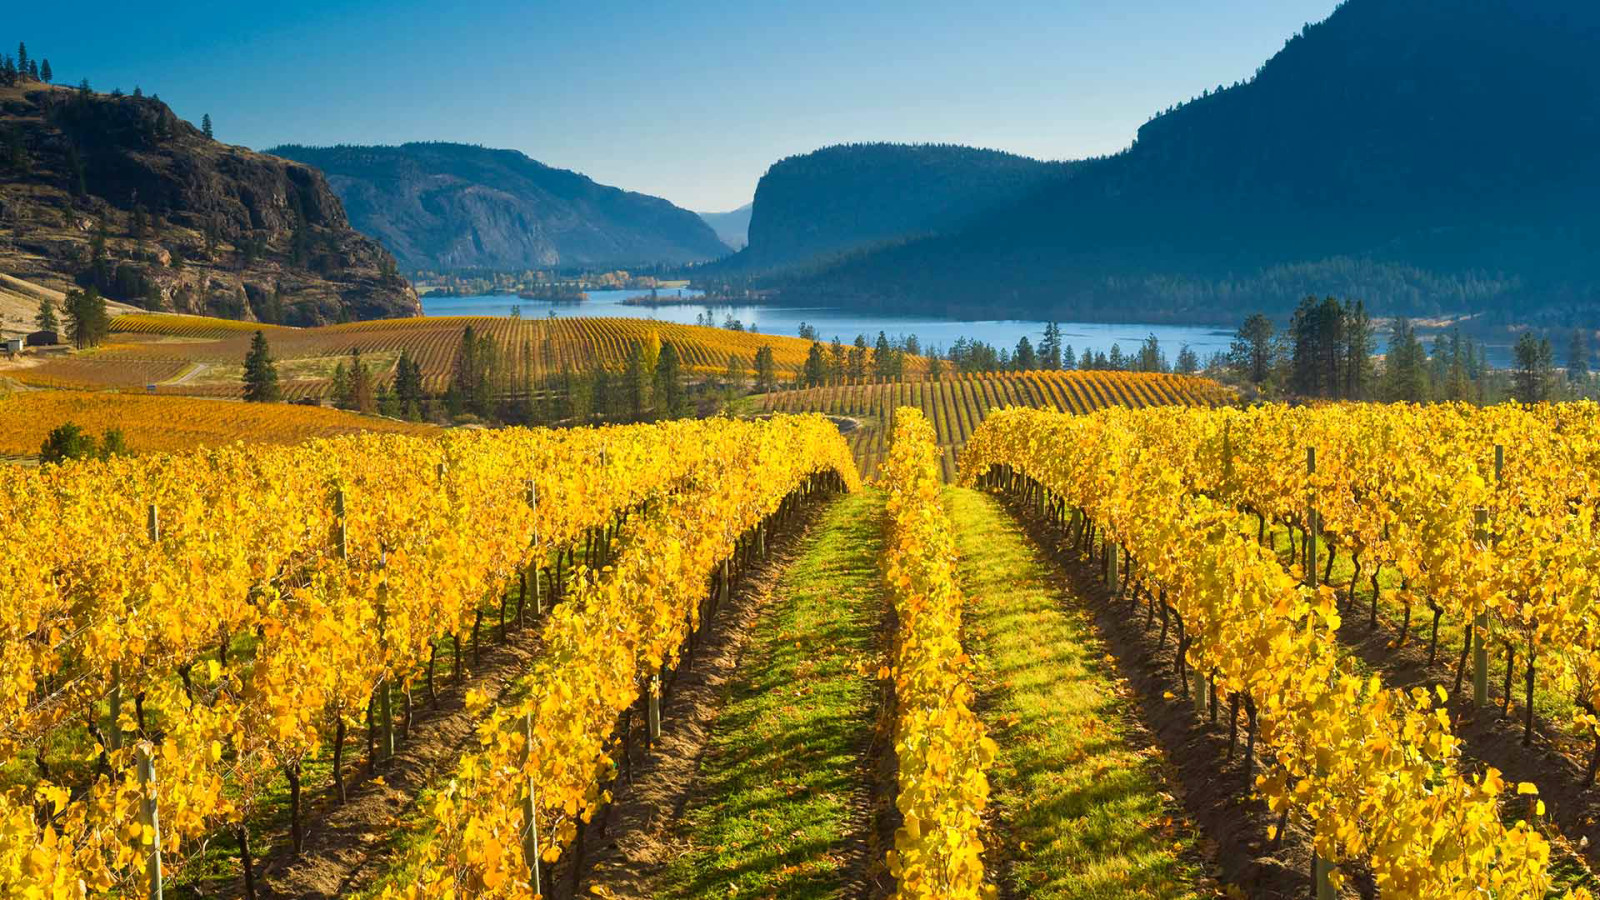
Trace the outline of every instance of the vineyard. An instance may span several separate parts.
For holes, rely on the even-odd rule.
[[[783,413],[814,412],[855,421],[847,436],[861,472],[870,477],[887,455],[895,426],[894,411],[900,407],[918,408],[929,421],[940,449],[939,468],[944,481],[954,481],[959,453],[990,412],[1010,406],[1049,409],[1080,414],[1115,406],[1138,408],[1175,404],[1210,407],[1232,402],[1231,391],[1208,379],[1161,374],[1106,371],[1032,371],[1020,373],[953,375],[934,381],[842,385],[774,393],[763,398],[763,410]]]
[[[436,440],[383,436],[332,439],[288,449],[249,447],[0,473],[10,514],[0,526],[0,555],[8,569],[0,676],[7,686],[0,743],[13,783],[0,797],[0,884],[9,896],[67,896],[82,888],[140,894],[202,852],[210,835],[235,832],[248,893],[252,893],[249,827],[277,781],[290,784],[293,844],[302,841],[302,772],[326,756],[337,796],[345,796],[345,746],[366,712],[368,753],[393,754],[399,718],[408,730],[414,692],[435,693],[435,665],[447,639],[458,683],[468,638],[477,657],[486,613],[498,608],[498,633],[505,638],[510,584],[516,586],[516,621],[542,620],[540,658],[502,706],[468,694],[468,704],[483,711],[483,750],[463,758],[450,792],[430,808],[430,838],[419,843],[397,897],[451,892],[526,894],[542,867],[558,862],[603,801],[620,716],[625,746],[634,705],[653,697],[729,581],[729,564],[762,546],[769,523],[790,514],[808,494],[855,486],[855,472],[835,430],[823,420],[801,418],[754,424],[724,422],[575,431],[454,435]]]
[[[281,361],[325,362],[326,372],[283,378],[282,389],[286,400],[328,396],[332,365],[354,349],[389,360],[378,376],[385,381],[399,352],[406,351],[421,365],[425,390],[441,393],[447,386],[465,329],[470,326],[497,346],[500,370],[510,378],[521,378],[525,370],[535,379],[570,369],[582,371],[597,365],[620,371],[634,346],[652,337],[677,345],[687,371],[705,376],[725,374],[732,354],[740,356],[748,372],[759,349],[770,345],[779,374],[789,378],[803,366],[811,343],[797,338],[635,319],[574,318],[520,319],[485,317],[426,317],[370,321],[313,328],[293,328],[170,314],[131,314],[113,319],[113,344],[73,357],[48,360],[37,366],[8,373],[21,382],[41,386],[89,389],[141,388],[154,383],[160,393],[237,397],[243,393],[236,379],[179,378],[197,368],[240,367],[255,329],[265,331],[275,358]]]
[[[0,608],[0,895],[34,897],[187,895],[425,898],[844,896],[881,900],[1105,897],[1590,898],[1600,837],[1594,781],[1600,764],[1600,407],[1359,406],[1220,408],[1210,381],[1082,374],[837,387],[811,399],[838,417],[909,399],[881,420],[892,430],[870,486],[857,476],[860,452],[823,416],[791,415],[577,429],[342,435],[284,447],[253,444],[0,471]],[[956,406],[974,395],[1008,408]],[[438,757],[420,778],[417,753]]]
[[[50,431],[68,421],[97,436],[111,429],[120,429],[131,452],[175,452],[242,441],[273,444],[293,444],[312,439],[368,432],[426,435],[439,432],[434,426],[401,422],[326,408],[278,404],[248,404],[199,398],[178,398],[130,394],[119,395],[68,391],[26,391],[0,395],[0,456],[27,456],[37,454]]]

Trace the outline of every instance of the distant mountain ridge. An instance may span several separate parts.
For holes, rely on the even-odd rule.
[[[956,227],[977,214],[1012,203],[1042,182],[1069,172],[1069,164],[1043,162],[1015,154],[956,145],[872,143],[831,146],[781,160],[770,167],[758,183],[749,224],[748,245],[740,253],[709,268],[716,272],[755,272],[810,265],[879,244],[925,235]]]
[[[1366,299],[1381,311],[1422,315],[1465,310],[1505,315],[1600,305],[1600,66],[1600,5],[1588,0],[1347,0],[1328,19],[1299,33],[1247,83],[1217,90],[1151,119],[1128,151],[1078,166],[1071,178],[1051,179],[1011,205],[941,234],[860,255],[788,286],[794,292],[885,306],[934,303],[982,312],[999,296],[1016,307],[1053,315],[1228,320],[1251,308],[1285,309],[1303,294],[1337,291]],[[752,247],[763,224],[758,198]]]
[[[276,147],[267,152],[321,168],[345,204],[356,228],[384,243],[408,270],[440,270],[465,268],[514,269],[565,267],[622,267],[661,263],[678,264],[711,260],[729,251],[700,217],[665,200],[597,183],[578,173],[545,165],[519,152],[456,143],[432,142],[390,146]]]
[[[721,241],[731,250],[738,251],[748,244],[748,233],[753,203],[748,203],[730,211],[717,213],[713,212],[701,212],[697,214],[712,227]]]

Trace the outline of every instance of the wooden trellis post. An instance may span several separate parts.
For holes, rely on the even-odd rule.
[[[1475,707],[1482,708],[1488,704],[1488,652],[1487,648],[1488,626],[1487,610],[1478,612],[1468,636],[1468,640],[1473,642],[1473,662],[1474,670],[1473,693]],[[1475,511],[1476,537],[1479,548],[1486,547],[1488,542],[1487,509],[1480,508]]]
[[[152,756],[153,748],[149,742],[141,742],[135,749],[137,776],[141,789],[139,818],[143,833],[149,837],[150,845],[146,860],[146,877],[149,900],[163,900],[163,878],[161,852],[161,841],[158,806],[154,793],[156,780]]]
[[[1320,529],[1315,498],[1315,490],[1312,481],[1316,468],[1316,456],[1314,447],[1307,447],[1307,509],[1308,513],[1306,547],[1307,575],[1309,585],[1315,590],[1318,586],[1317,544]]]
[[[662,682],[659,674],[652,676],[648,691],[648,728],[649,738],[652,744],[659,740],[661,736],[661,710],[660,706]]]
[[[1313,852],[1313,900],[1335,900],[1335,895],[1330,877],[1333,867],[1332,863]]]
[[[534,778],[530,775],[526,786],[527,792],[524,809],[524,822],[523,848],[525,860],[530,869],[532,890],[535,895],[541,895],[541,865]],[[523,756],[523,763],[525,768],[530,759],[534,732],[532,715],[531,711],[524,715],[525,744]]]

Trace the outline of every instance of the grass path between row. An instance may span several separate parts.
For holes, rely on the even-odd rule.
[[[1205,877],[1195,831],[1164,784],[1160,752],[1138,722],[1126,685],[1119,680],[1094,629],[1093,622],[1019,524],[994,498],[974,490],[950,489],[945,498],[960,552],[959,577],[968,600],[966,648],[980,664],[979,712],[1000,749],[991,778],[996,826],[985,861],[1006,897],[1095,899],[1159,897],[1168,900],[1214,896],[1214,883]]]
[[[878,716],[878,689],[862,669],[879,665],[883,654],[876,633],[886,605],[878,566],[882,550],[883,495],[870,491],[842,498],[825,513],[801,549],[799,559],[781,576],[771,604],[754,628],[710,740],[693,795],[672,836],[684,851],[667,867],[653,896],[664,898],[782,897],[798,899],[860,896],[870,824],[866,798],[871,776],[865,761]]]

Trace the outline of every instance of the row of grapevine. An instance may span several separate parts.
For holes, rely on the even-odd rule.
[[[903,818],[887,860],[900,900],[974,900],[995,895],[995,888],[986,881],[982,857],[983,816],[989,793],[987,773],[998,749],[973,711],[973,666],[961,646],[963,600],[956,582],[954,539],[940,496],[942,486],[934,430],[918,409],[898,409],[893,442],[880,479],[887,493],[888,526],[885,574],[897,620],[892,672],[895,689],[895,750],[898,786],[895,803]]]
[[[109,429],[120,429],[133,452],[178,452],[242,441],[276,444],[294,444],[317,438],[373,432],[427,435],[440,433],[434,426],[363,415],[340,410],[291,404],[247,404],[200,398],[179,398],[138,394],[110,394],[73,391],[31,391],[0,395],[0,455],[25,456],[37,454],[50,431],[69,421],[97,436]]]
[[[1332,635],[1339,622],[1334,591],[1304,586],[1270,551],[1239,530],[1234,509],[1185,485],[1185,450],[1163,439],[1171,413],[1108,411],[1084,418],[1028,410],[1009,410],[990,417],[963,457],[963,478],[1018,486],[1058,517],[1072,513],[1078,539],[1091,547],[1098,536],[1116,558],[1126,556],[1135,602],[1142,589],[1178,618],[1180,680],[1198,697],[1211,690],[1247,712],[1252,746],[1258,735],[1268,750],[1255,785],[1274,810],[1290,812],[1311,824],[1321,877],[1336,886],[1344,876],[1337,864],[1364,862],[1382,895],[1427,898],[1482,896],[1542,898],[1549,888],[1549,845],[1528,823],[1503,824],[1498,803],[1505,787],[1498,771],[1466,776],[1458,770],[1459,743],[1432,695],[1386,690],[1376,678],[1365,678],[1340,654]]]
[[[0,491],[10,515],[0,524],[0,714],[0,750],[20,779],[0,789],[0,886],[10,895],[40,890],[50,897],[81,882],[92,890],[126,889],[139,878],[156,833],[140,823],[147,798],[160,805],[160,850],[172,859],[213,830],[249,820],[269,781],[286,772],[295,788],[302,762],[332,746],[337,784],[344,731],[426,673],[430,684],[439,641],[476,632],[486,605],[499,597],[533,567],[535,596],[544,579],[557,589],[577,541],[614,535],[620,516],[646,502],[664,503],[732,449],[830,430],[824,422],[747,424],[723,421],[581,430],[454,433],[437,440],[371,435],[318,441],[292,448],[232,447],[168,457],[127,458],[34,470],[0,469]],[[140,749],[158,756],[162,777],[149,789],[135,775]]]
[[[581,574],[571,602],[558,609],[544,632],[545,652],[510,693],[517,700],[486,711],[478,730],[480,750],[461,759],[450,785],[430,806],[428,833],[399,868],[405,875],[385,896],[415,900],[436,896],[531,897],[545,865],[555,863],[581,836],[581,829],[610,799],[605,785],[616,777],[631,718],[628,711],[675,674],[684,644],[699,630],[706,603],[726,586],[726,561],[765,541],[766,523],[793,510],[803,496],[828,487],[854,489],[860,484],[838,431],[819,417],[727,426],[719,431],[718,451],[699,463],[684,490],[653,505],[609,567]]]
[[[1600,406],[1582,403],[1525,410],[1514,407],[1330,407],[1311,410],[1268,407],[1213,416],[1169,414],[1154,426],[1181,464],[1182,477],[1191,490],[1208,492],[1268,521],[1285,522],[1303,533],[1307,525],[1306,489],[1317,497],[1319,529],[1333,554],[1343,550],[1357,564],[1345,594],[1350,601],[1364,572],[1372,585],[1375,614],[1383,568],[1398,572],[1402,582],[1391,598],[1404,609],[1403,631],[1408,629],[1414,607],[1432,612],[1434,635],[1446,615],[1467,628],[1479,653],[1474,674],[1486,675],[1488,646],[1503,653],[1506,701],[1521,688],[1525,731],[1532,732],[1535,683],[1540,674],[1570,701],[1570,719],[1583,735],[1599,735],[1594,710],[1600,702],[1600,537],[1594,517],[1600,506]],[[1305,447],[1316,451],[1315,471],[1305,468]],[[1465,670],[1467,644],[1457,670]]]

